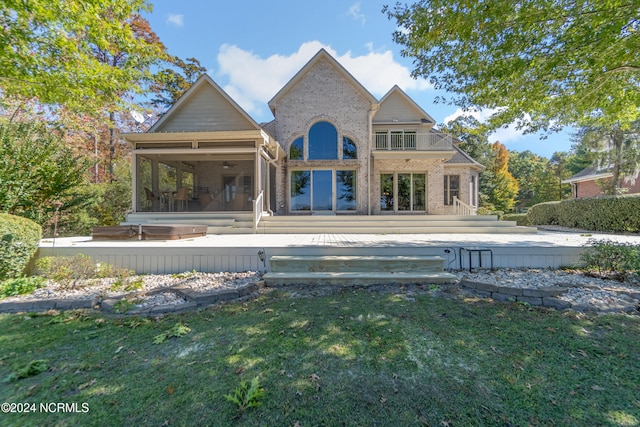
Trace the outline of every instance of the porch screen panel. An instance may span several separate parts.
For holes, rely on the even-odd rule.
[[[356,210],[356,175],[355,171],[340,171],[336,171],[337,210]]]
[[[394,211],[394,184],[393,186],[394,178],[394,174],[381,174],[380,189],[380,207],[381,211]]]
[[[307,211],[311,209],[311,171],[292,171],[291,174],[291,211]]]

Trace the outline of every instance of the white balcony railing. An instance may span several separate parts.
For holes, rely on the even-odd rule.
[[[396,150],[401,151],[408,150],[427,151],[452,150],[452,139],[450,135],[434,133],[406,133],[402,134],[388,133],[377,133],[375,136],[375,150]]]

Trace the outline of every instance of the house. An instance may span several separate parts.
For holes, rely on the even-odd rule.
[[[614,174],[608,169],[603,169],[595,167],[588,167],[571,177],[561,182],[564,184],[570,184],[572,198],[580,198],[600,196],[604,194],[601,188],[603,183],[610,181]],[[636,194],[640,193],[640,172],[634,177],[624,177],[618,191],[625,194]]]
[[[379,101],[323,48],[267,103],[275,117],[270,123],[258,124],[219,86],[207,75],[203,75],[146,133],[132,133],[123,135],[133,149],[133,212],[253,212],[258,219],[263,214],[277,215],[344,214],[371,215],[398,214],[475,214],[478,198],[478,175],[484,168],[457,147],[458,140],[434,128],[435,120],[396,85]]]

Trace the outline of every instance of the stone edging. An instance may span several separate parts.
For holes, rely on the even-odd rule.
[[[536,289],[530,288],[517,288],[501,286],[486,283],[463,280],[458,283],[462,287],[473,290],[477,294],[497,301],[510,302],[520,302],[529,304],[533,306],[539,306],[552,308],[560,310],[571,309],[576,311],[585,312],[593,311],[601,313],[606,313],[633,312],[637,310],[640,300],[640,292],[633,293],[609,288],[605,290],[617,293],[627,295],[636,300],[636,301],[626,304],[617,304],[613,306],[609,306],[596,307],[589,305],[573,304],[569,301],[563,300],[557,297],[565,293],[571,288],[579,287],[584,288],[601,289],[595,286],[566,284],[559,283],[555,286]]]
[[[201,308],[221,302],[243,299],[255,293],[264,286],[262,280],[242,287],[217,290],[206,292],[196,292],[187,287],[176,286],[168,288],[158,289],[148,292],[140,292],[102,300],[98,298],[76,299],[59,299],[29,300],[13,302],[0,302],[0,313],[32,312],[54,310],[97,309],[108,313],[133,315],[158,315],[170,313],[176,313]],[[172,292],[188,301],[186,303],[176,304],[159,305],[132,309],[122,313],[117,313],[116,309],[119,302],[145,296],[158,294]]]
[[[102,300],[98,298],[76,299],[59,299],[29,300],[13,302],[0,302],[0,313],[32,312],[54,310],[97,309],[114,314],[139,315],[160,315],[170,313],[177,313],[200,308],[223,302],[245,299],[254,295],[265,286],[264,281],[259,281],[237,288],[224,289],[205,292],[197,292],[180,285],[168,288],[158,289],[145,293],[141,292]],[[505,287],[486,283],[463,280],[457,284],[461,287],[471,290],[477,295],[505,302],[521,302],[536,306],[547,307],[561,310],[570,309],[583,312],[593,311],[601,313],[608,313],[633,312],[639,310],[640,292],[628,292],[609,288],[606,290],[630,296],[635,302],[621,305],[598,307],[574,304],[556,297],[567,292],[570,287],[600,288],[587,285],[576,285],[559,283],[555,286],[538,289]],[[117,304],[123,300],[157,294],[171,292],[187,300],[187,303],[160,305],[131,309],[121,313],[117,313]]]

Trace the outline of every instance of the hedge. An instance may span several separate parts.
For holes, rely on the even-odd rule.
[[[28,219],[8,214],[0,213],[0,281],[20,277],[24,272],[32,257],[38,249],[38,244],[42,234],[42,229],[38,224]]]
[[[623,196],[605,196],[590,198],[572,199],[559,202],[550,202],[538,204],[530,208],[527,215],[532,225],[556,225],[593,231],[618,232],[640,232],[640,195],[625,195]]]
[[[502,215],[501,220],[506,221],[515,221],[517,226],[530,226],[531,224],[529,220],[528,215],[525,213],[519,213],[515,214],[506,214]]]

